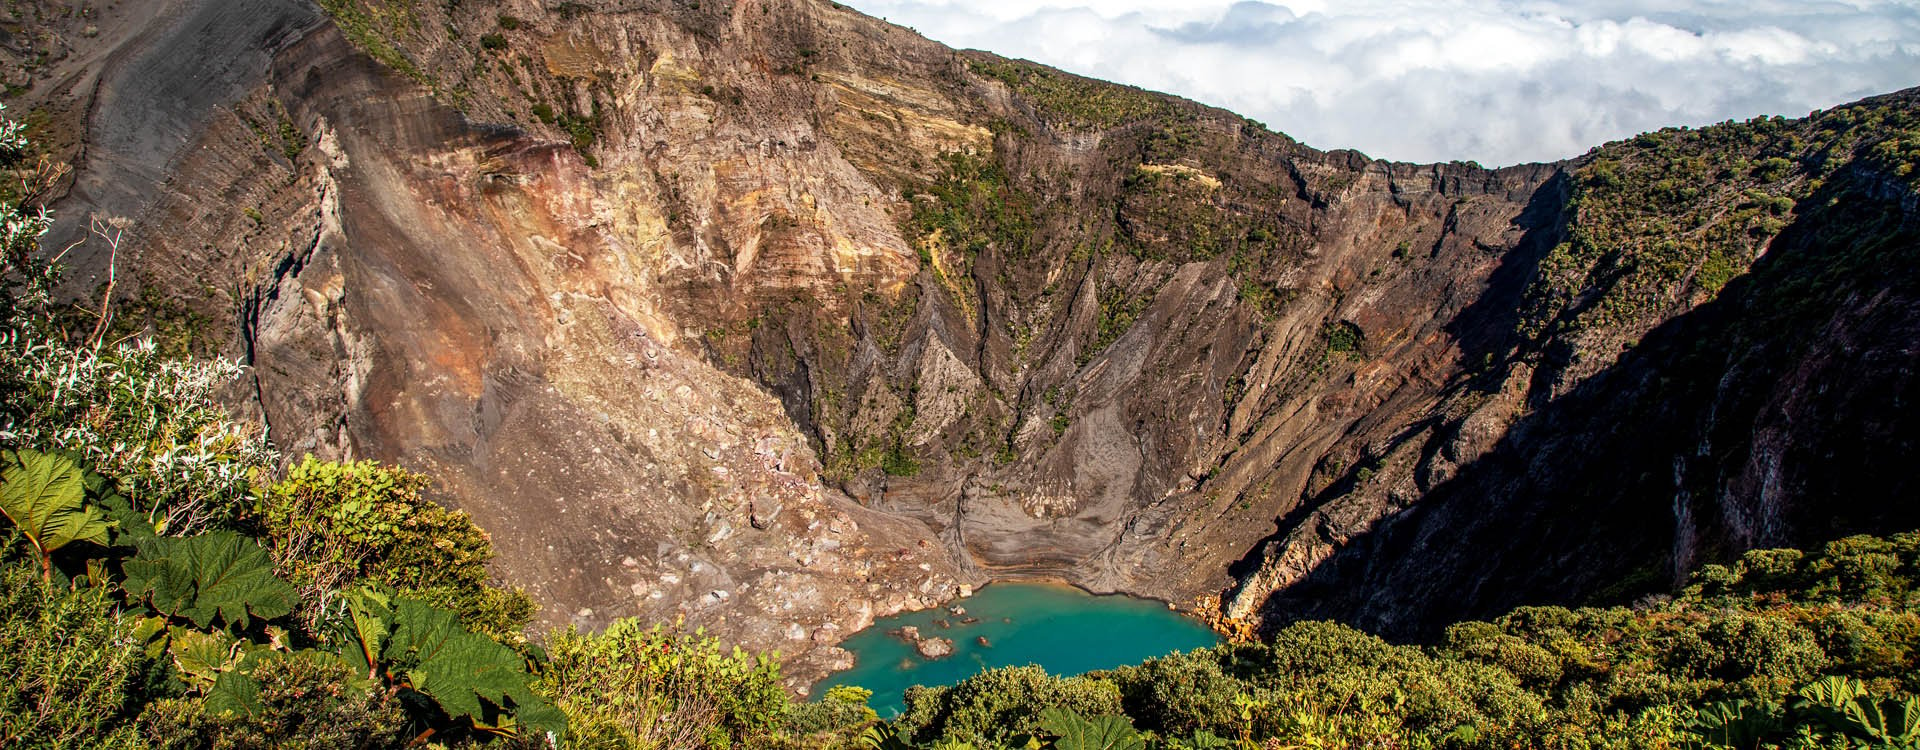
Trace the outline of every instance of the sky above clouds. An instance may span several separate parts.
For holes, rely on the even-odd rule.
[[[1489,166],[1570,158],[1598,144],[1669,125],[1699,125],[1766,114],[1794,115],[1920,84],[1920,0],[1271,0],[842,0],[844,4],[914,29],[949,46],[980,49],[1223,106],[1318,148],[1355,148],[1375,157],[1418,162],[1474,160]]]

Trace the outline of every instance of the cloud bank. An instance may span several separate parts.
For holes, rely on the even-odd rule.
[[[915,29],[946,44],[1032,60],[1081,74],[1172,93],[1235,111],[1319,148],[1355,148],[1376,157],[1419,162],[1469,160],[1493,166],[1567,158],[1601,143],[1670,125],[1699,125],[1766,114],[1792,115],[1920,84],[1920,4],[1909,0],[1591,0],[1302,0],[1295,2],[1184,0],[842,0],[857,9]]]

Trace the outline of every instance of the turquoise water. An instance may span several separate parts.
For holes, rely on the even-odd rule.
[[[966,609],[965,616],[954,616],[945,607],[886,617],[840,644],[856,656],[856,666],[817,683],[812,694],[817,696],[836,685],[855,685],[875,691],[870,704],[884,717],[901,711],[903,694],[909,685],[951,685],[989,668],[1036,664],[1057,675],[1074,675],[1133,663],[1174,652],[1216,645],[1217,635],[1197,621],[1169,610],[1165,603],[1122,596],[1094,596],[1066,585],[1026,583],[998,583],[984,587],[973,596],[948,604]],[[937,660],[922,659],[913,646],[888,632],[908,625],[919,628],[921,636],[952,639],[955,653]],[[984,647],[975,639],[985,637]]]

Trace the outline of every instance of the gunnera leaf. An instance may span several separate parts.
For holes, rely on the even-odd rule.
[[[145,599],[163,615],[184,617],[203,629],[220,620],[235,628],[246,628],[253,618],[269,620],[290,614],[298,600],[295,588],[274,575],[272,563],[266,552],[253,540],[231,531],[219,531],[188,538],[156,538],[137,543],[138,555],[124,564],[126,590],[137,599]]]

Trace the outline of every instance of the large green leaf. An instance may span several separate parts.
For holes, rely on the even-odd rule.
[[[1875,697],[1861,681],[1846,677],[1828,676],[1799,690],[1800,707],[1829,728],[1854,736],[1894,743],[1913,738],[1913,725],[1916,719],[1901,703],[1892,700],[1882,701]]]
[[[1829,676],[1816,681],[1801,689],[1798,694],[1804,704],[1828,707],[1837,709],[1851,703],[1856,699],[1867,696],[1869,692],[1861,682],[1850,678],[1838,676]]]
[[[971,743],[954,740],[947,740],[923,747],[915,745],[898,728],[891,725],[881,724],[867,729],[859,739],[860,747],[870,750],[977,750]],[[1017,742],[1009,747],[1025,748],[1030,746],[1039,747],[1027,737],[1025,742]]]
[[[1890,741],[1904,743],[1909,747],[1920,746],[1920,702],[1912,697],[1897,701],[1889,700],[1882,704],[1886,711],[1887,719],[1884,738]]]
[[[1041,713],[1040,726],[1043,731],[1057,736],[1053,746],[1061,750],[1145,750],[1145,740],[1133,728],[1127,719],[1121,716],[1103,716],[1085,719],[1070,711],[1057,708],[1049,708]]]
[[[499,729],[518,736],[530,736],[551,735],[556,742],[561,738],[567,725],[567,716],[559,708],[545,701],[538,701],[533,703],[517,704],[513,709],[513,713],[499,724]]]
[[[257,713],[263,707],[259,697],[261,684],[249,674],[238,670],[231,670],[220,673],[205,697],[205,711],[216,716],[235,713],[246,715]]]
[[[268,620],[290,614],[298,599],[294,588],[274,575],[270,557],[257,543],[237,533],[220,531],[189,538],[155,538],[138,543],[138,555],[125,563],[126,588],[134,597],[147,599],[157,611],[167,615],[184,617],[205,628],[217,620],[244,629],[252,618]]]
[[[144,513],[137,510],[130,499],[122,493],[114,481],[100,474],[88,471],[83,480],[89,503],[97,506],[111,523],[112,529],[110,536],[115,546],[129,546],[158,535],[155,525]]]
[[[1685,728],[1698,737],[1702,744],[1713,747],[1748,748],[1756,747],[1766,738],[1782,731],[1785,727],[1780,707],[1770,703],[1752,703],[1742,699],[1712,704],[1694,710],[1692,717],[1685,722]]]
[[[382,676],[427,697],[452,719],[469,721],[474,727],[513,734],[563,734],[567,718],[530,687],[531,678],[520,655],[485,636],[468,631],[453,612],[413,599],[394,596],[389,592],[364,587],[339,594],[343,614],[334,630],[341,660],[373,677]]]
[[[359,673],[370,678],[376,675],[387,640],[391,634],[393,616],[392,593],[363,587],[341,592],[337,595],[344,611],[338,621],[336,637],[341,646],[341,658]]]
[[[859,739],[860,746],[868,750],[916,750],[914,745],[904,736],[898,728],[887,724],[881,724],[868,728]]]
[[[528,678],[519,655],[487,637],[466,631],[455,614],[414,599],[399,598],[393,607],[394,628],[383,659],[406,673],[410,686],[431,698],[451,716],[485,719],[483,699],[497,707],[538,702],[528,686]]]
[[[203,691],[211,687],[222,674],[232,670],[249,651],[249,647],[259,648],[249,642],[221,631],[205,632],[184,628],[172,628],[167,651],[182,682],[194,690]]]
[[[71,456],[20,448],[0,453],[0,510],[18,527],[40,553],[44,565],[48,555],[70,543],[81,541],[104,545],[108,542],[109,521],[99,509],[87,504],[87,471]]]

